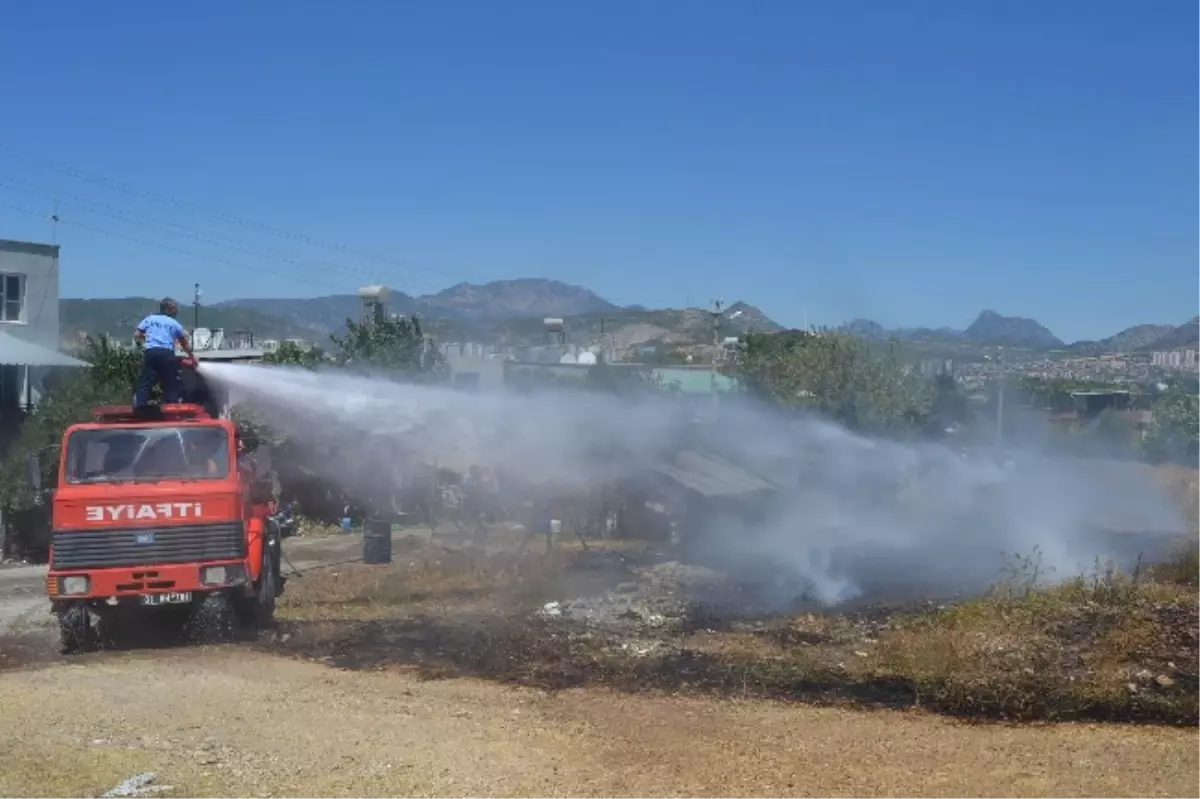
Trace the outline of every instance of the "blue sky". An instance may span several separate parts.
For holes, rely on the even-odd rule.
[[[0,237],[48,240],[47,214],[58,197],[64,296],[188,295],[198,279],[209,301],[237,296],[304,296],[349,291],[374,279],[415,294],[457,283],[537,275],[585,285],[615,302],[676,305],[745,299],[784,323],[834,323],[863,316],[890,326],[966,326],[982,308],[1037,318],[1065,339],[1100,337],[1139,322],[1181,322],[1197,313],[1197,3],[1078,0],[655,2],[384,2],[96,2],[10,3],[0,33],[6,115],[0,130]]]

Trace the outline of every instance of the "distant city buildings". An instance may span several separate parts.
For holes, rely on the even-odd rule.
[[[1196,371],[1198,366],[1197,355],[1197,350],[1191,349],[1181,349],[1166,351],[1156,351],[1151,354],[1151,365],[1166,369]]]
[[[1151,378],[1153,369],[1165,368],[1154,364],[1150,353],[1070,357],[1028,357],[1010,360],[1002,365],[993,360],[960,363],[955,369],[957,379],[970,385],[977,385],[1000,378],[1013,379],[1023,376],[1054,380],[1092,381],[1110,383],[1129,383],[1142,382]]]
[[[946,376],[953,378],[957,375],[954,359],[926,359],[915,364],[914,371],[921,376],[928,379],[932,379],[937,377]]]
[[[261,359],[267,350],[262,346],[262,340],[256,342],[253,332],[241,330],[228,333],[222,328],[212,328],[198,327],[191,331],[191,345],[197,358],[206,361],[256,361]],[[279,342],[275,342],[276,349]]]

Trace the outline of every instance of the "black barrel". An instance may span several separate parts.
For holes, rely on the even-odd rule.
[[[363,534],[363,562],[367,564],[386,564],[392,561],[391,521],[371,520],[366,523]]]

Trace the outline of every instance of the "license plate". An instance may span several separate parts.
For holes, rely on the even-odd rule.
[[[189,592],[171,592],[143,595],[141,598],[141,604],[154,606],[168,604],[184,604],[192,602],[192,594]]]

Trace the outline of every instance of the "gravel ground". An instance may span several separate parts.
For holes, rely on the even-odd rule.
[[[102,795],[130,777],[151,772],[162,796],[267,795],[852,795],[1195,796],[1200,790],[1196,731],[1109,725],[969,726],[922,713],[866,712],[696,698],[621,696],[590,688],[551,694],[472,680],[421,681],[400,672],[348,672],[231,647],[88,656],[71,663],[5,673],[0,686],[5,723],[0,731],[0,795]]]

